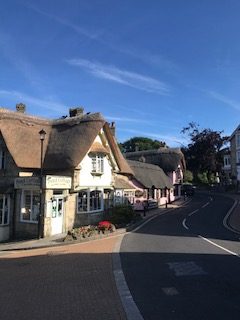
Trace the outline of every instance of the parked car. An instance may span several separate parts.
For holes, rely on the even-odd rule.
[[[190,184],[183,184],[181,190],[182,195],[191,196],[193,196],[195,192],[195,188],[196,188],[194,185]]]

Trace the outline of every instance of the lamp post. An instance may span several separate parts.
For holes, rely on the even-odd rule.
[[[39,240],[42,236],[43,232],[43,193],[43,143],[45,139],[46,133],[42,128],[40,132],[39,130],[40,142],[41,146],[40,153],[40,199],[38,224],[38,238]]]

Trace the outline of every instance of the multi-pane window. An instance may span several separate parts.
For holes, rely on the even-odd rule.
[[[10,200],[9,196],[0,194],[0,225],[5,225],[9,224],[9,218],[10,204]]]
[[[5,159],[6,155],[4,150],[0,150],[0,169],[5,169]]]
[[[98,190],[91,190],[93,191],[87,190],[83,190],[78,193],[78,213],[84,212],[88,212],[101,211],[103,208],[103,195],[102,191]]]
[[[90,211],[92,211],[101,210],[101,206],[102,192],[97,190],[94,190],[90,192]]]
[[[81,212],[87,212],[88,210],[87,211],[88,203],[88,190],[84,190],[78,193],[78,210],[79,214]]]
[[[21,221],[28,222],[36,222],[38,221],[40,202],[40,195],[39,191],[31,190],[22,190],[21,209]]]
[[[104,156],[100,154],[95,154],[97,155],[93,155],[91,156],[92,162],[92,173],[100,173],[100,174],[104,172]]]

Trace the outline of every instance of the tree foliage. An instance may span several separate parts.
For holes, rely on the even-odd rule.
[[[161,147],[166,147],[166,143],[161,141],[155,140],[149,139],[151,138],[141,137],[134,137],[124,142],[119,144],[121,151],[126,152],[133,152],[138,150],[140,151],[144,150],[148,150],[157,149]]]
[[[216,131],[209,129],[204,129],[200,130],[199,125],[191,121],[188,126],[182,129],[181,133],[186,134],[190,137],[190,142],[187,148],[183,148],[183,150],[187,164],[187,168],[193,172],[195,177],[196,176],[205,172],[210,179],[211,174],[215,173],[220,171],[222,166],[222,156],[220,152],[221,148],[227,143],[228,137],[223,135],[222,137],[223,131]]]
[[[186,183],[189,182],[187,183],[192,183],[193,179],[193,174],[190,170],[186,170],[184,173],[184,182]]]

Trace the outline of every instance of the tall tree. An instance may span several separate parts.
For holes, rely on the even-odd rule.
[[[120,149],[124,152],[133,152],[139,150],[139,151],[146,150],[157,149],[161,147],[167,147],[165,142],[159,141],[157,140],[153,140],[149,138],[143,137],[134,137],[124,142],[119,144]]]
[[[181,133],[186,134],[190,137],[190,142],[187,148],[184,148],[183,151],[185,155],[186,160],[188,169],[194,172],[194,176],[197,176],[197,174],[206,172],[209,178],[211,174],[212,174],[220,171],[222,166],[222,157],[219,151],[226,143],[228,139],[227,135],[222,137],[223,131],[216,131],[209,129],[204,129],[200,130],[199,125],[191,121],[188,126],[182,129]]]

